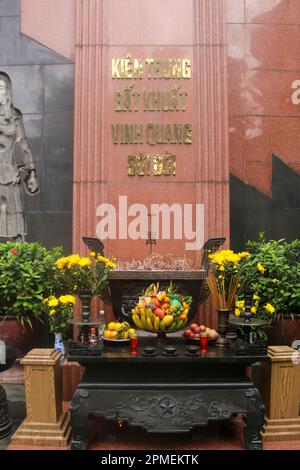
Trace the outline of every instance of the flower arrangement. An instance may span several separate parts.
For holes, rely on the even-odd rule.
[[[62,287],[65,292],[71,292],[75,294],[79,293],[87,292],[93,295],[100,295],[107,283],[109,273],[111,269],[115,269],[116,265],[113,260],[99,255],[93,252],[91,252],[89,257],[80,257],[77,253],[66,257],[59,258],[55,263],[55,265],[57,272],[57,276],[60,281]]]
[[[209,254],[210,265],[212,269],[211,274],[207,279],[208,284],[214,304],[217,309],[231,310],[233,307],[240,283],[239,274],[240,267],[243,261],[249,258],[250,254],[247,252],[235,253],[231,250],[221,250],[221,251]]]
[[[56,297],[52,295],[52,296],[44,299],[43,301],[48,318],[50,329],[53,333],[64,333],[68,326],[68,320],[72,319],[73,313],[73,308],[75,304],[76,300],[73,295],[63,295]]]

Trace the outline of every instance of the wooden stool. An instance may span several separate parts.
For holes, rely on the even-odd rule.
[[[62,379],[61,354],[52,349],[33,349],[21,360],[21,364],[24,365],[25,373],[25,390],[27,417],[13,436],[10,444],[19,445],[54,446],[64,447],[68,446],[71,430],[69,412],[62,411]]]
[[[299,415],[300,395],[300,353],[287,346],[270,346],[268,349],[268,355],[271,362],[263,364],[263,378],[262,394],[266,407],[265,422],[262,433],[263,440],[268,441],[291,440],[300,440],[300,419]]]

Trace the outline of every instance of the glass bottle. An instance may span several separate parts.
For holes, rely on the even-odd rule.
[[[105,331],[106,325],[105,312],[104,310],[100,310],[99,313],[99,321],[98,334],[100,342],[102,340],[103,332]]]

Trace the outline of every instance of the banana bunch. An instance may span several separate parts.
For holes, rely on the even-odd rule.
[[[150,332],[169,331],[174,331],[182,329],[188,321],[188,316],[190,305],[192,301],[192,297],[183,297],[175,293],[172,282],[166,291],[159,291],[159,285],[151,284],[140,298],[135,308],[131,311],[134,324],[139,328]]]

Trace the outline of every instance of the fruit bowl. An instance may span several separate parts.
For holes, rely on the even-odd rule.
[[[136,334],[136,330],[127,322],[121,322],[123,323],[117,322],[109,322],[106,326],[102,336],[103,342],[104,344],[112,346],[119,345],[125,345],[131,343],[129,338],[131,334]]]
[[[209,328],[204,325],[200,325],[196,323],[192,323],[189,328],[185,330],[182,336],[188,341],[197,342],[199,342],[201,333],[206,333],[208,336],[208,341],[215,341],[218,337],[218,333],[213,329]],[[198,335],[195,338],[194,335]]]
[[[130,339],[114,339],[104,338],[103,336],[103,343],[108,346],[126,346],[130,344]]]
[[[164,336],[168,333],[176,332],[184,328],[188,321],[188,316],[192,299],[192,297],[178,294],[176,289],[171,282],[169,286],[166,290],[159,291],[159,285],[151,284],[139,298],[138,302],[131,312],[132,314],[132,321],[138,328],[151,333],[156,333],[160,336]]]

